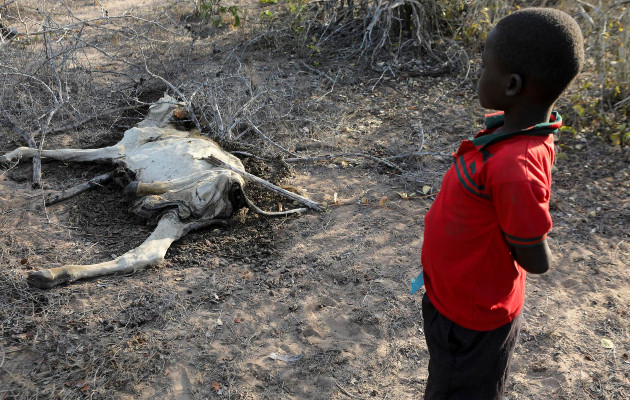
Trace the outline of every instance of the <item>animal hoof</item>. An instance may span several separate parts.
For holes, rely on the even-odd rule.
[[[37,287],[41,289],[49,289],[59,283],[55,281],[52,273],[48,270],[42,270],[33,272],[28,275],[27,280],[28,284]]]
[[[139,182],[138,181],[134,181],[130,183],[124,188],[124,192],[127,194],[132,194],[134,195],[138,193]]]

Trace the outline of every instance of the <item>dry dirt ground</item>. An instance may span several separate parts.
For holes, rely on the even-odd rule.
[[[126,276],[103,277],[45,291],[26,286],[27,272],[46,266],[107,260],[141,243],[152,229],[127,210],[134,200],[124,197],[116,183],[109,184],[48,208],[42,207],[42,191],[31,189],[29,162],[0,171],[0,399],[56,398],[147,399],[421,399],[426,380],[428,355],[422,331],[421,294],[409,295],[410,279],[418,273],[424,216],[439,189],[441,177],[450,164],[449,157],[434,155],[394,160],[404,173],[359,156],[287,165],[273,160],[244,160],[249,171],[267,179],[304,189],[313,200],[329,203],[328,211],[274,219],[259,217],[244,210],[232,219],[230,227],[193,232],[172,246],[161,266]],[[629,165],[624,153],[591,135],[557,137],[567,157],[556,162],[552,206],[554,229],[549,238],[555,265],[545,276],[529,276],[523,326],[506,395],[508,399],[626,399],[630,397],[630,242]],[[416,150],[423,143],[423,151],[448,154],[479,128],[483,115],[470,84],[456,76],[426,77],[385,76],[360,66],[323,65],[342,77],[334,85],[289,53],[261,51],[250,54],[249,63],[262,79],[271,75],[294,88],[301,123],[295,131],[275,134],[274,140],[303,155],[358,152],[384,158]],[[44,188],[67,188],[109,170],[107,165],[75,165],[54,162],[43,164]],[[50,137],[48,147],[114,144],[123,132],[113,128],[95,137],[88,131]],[[250,185],[251,196],[268,210],[283,200]],[[10,150],[18,143],[0,138],[0,153]],[[211,44],[211,37],[197,40],[199,47]]]

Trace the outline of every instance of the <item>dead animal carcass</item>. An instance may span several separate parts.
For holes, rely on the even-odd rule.
[[[150,107],[148,116],[136,126],[126,131],[122,140],[113,146],[96,149],[73,149],[41,150],[41,157],[69,162],[110,161],[130,171],[136,179],[125,188],[126,192],[142,196],[131,210],[142,216],[159,216],[159,221],[154,231],[140,246],[110,261],[89,265],[69,265],[36,271],[28,276],[28,283],[41,288],[47,288],[81,279],[116,273],[122,273],[134,271],[158,264],[163,260],[170,245],[189,231],[210,225],[229,217],[237,210],[247,204],[253,206],[243,192],[244,178],[231,169],[243,170],[243,165],[239,159],[221,149],[213,140],[185,131],[177,130],[168,124],[174,110],[182,105],[169,96],[165,96]],[[21,147],[0,157],[0,163],[5,164],[15,162],[23,158],[31,158],[39,154],[38,149]],[[219,160],[220,167],[210,164],[207,159]]]

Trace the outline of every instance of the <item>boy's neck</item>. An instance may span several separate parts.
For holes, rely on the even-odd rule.
[[[502,132],[513,132],[523,130],[538,124],[549,122],[552,111],[553,105],[548,107],[534,106],[518,107],[514,107],[504,111],[504,125],[498,129]]]

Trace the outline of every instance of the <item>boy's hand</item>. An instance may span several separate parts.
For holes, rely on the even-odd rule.
[[[520,266],[528,272],[534,274],[541,274],[547,272],[550,266],[552,257],[551,252],[545,238],[539,245],[532,247],[512,247],[512,253],[514,258]]]

